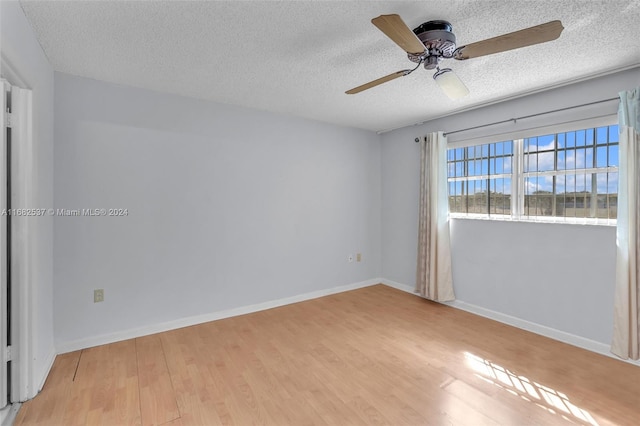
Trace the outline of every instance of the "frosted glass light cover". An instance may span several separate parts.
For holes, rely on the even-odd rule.
[[[451,69],[444,69],[435,73],[433,78],[443,91],[450,99],[455,100],[463,97],[469,94],[469,90]]]

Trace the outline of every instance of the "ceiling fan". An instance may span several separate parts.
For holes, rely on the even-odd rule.
[[[381,84],[410,74],[423,64],[425,69],[436,70],[433,77],[436,82],[451,99],[456,99],[466,96],[469,92],[464,84],[450,68],[440,68],[440,62],[445,59],[465,60],[556,40],[564,29],[559,19],[539,25],[459,47],[456,46],[456,38],[452,30],[452,26],[449,22],[442,20],[427,21],[411,31],[398,14],[384,15],[372,19],[372,23],[407,53],[409,60],[417,64],[416,68],[401,70],[346,91],[346,94],[355,94]]]

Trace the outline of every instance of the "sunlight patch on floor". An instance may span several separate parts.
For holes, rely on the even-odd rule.
[[[465,351],[465,360],[468,366],[477,373],[477,377],[487,382],[497,386],[529,402],[533,402],[538,406],[553,414],[560,415],[568,420],[578,420],[596,426],[597,422],[587,411],[578,407],[570,401],[567,395],[517,374],[499,365]]]

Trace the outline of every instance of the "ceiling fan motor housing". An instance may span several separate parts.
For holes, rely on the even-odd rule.
[[[425,53],[420,55],[408,54],[408,58],[415,63],[419,63],[424,60],[424,65],[426,69],[436,69],[442,58],[448,58],[452,57],[456,48],[456,40],[455,36],[452,32],[452,26],[448,21],[440,20],[435,20],[426,22],[415,28],[413,31],[420,40],[425,45]]]

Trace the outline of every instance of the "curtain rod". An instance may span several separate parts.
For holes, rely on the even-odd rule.
[[[616,97],[603,100],[572,106],[544,112],[513,118],[495,122],[476,126],[457,130],[449,132],[444,133],[445,136],[453,134],[477,129],[510,122],[515,122],[519,120],[531,118],[548,114],[564,111],[581,107],[619,100],[619,97]],[[416,143],[420,141],[416,138]]]

